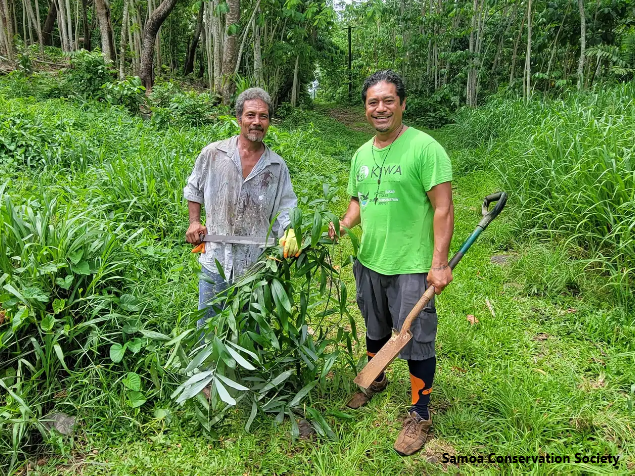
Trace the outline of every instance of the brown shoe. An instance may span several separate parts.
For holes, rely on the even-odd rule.
[[[402,456],[409,456],[420,450],[424,445],[427,439],[429,431],[432,425],[431,416],[428,420],[424,420],[413,410],[406,419],[402,429],[394,445],[396,452]]]
[[[352,398],[347,402],[346,406],[352,409],[357,409],[367,404],[376,393],[380,393],[387,387],[388,383],[385,373],[382,380],[373,382],[366,390],[362,389],[358,392],[354,394]]]

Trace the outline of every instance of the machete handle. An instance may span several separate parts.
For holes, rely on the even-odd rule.
[[[205,243],[200,243],[200,244],[194,247],[191,251],[191,253],[204,253],[205,251]]]

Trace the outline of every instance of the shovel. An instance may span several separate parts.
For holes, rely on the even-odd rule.
[[[435,295],[435,287],[430,285],[406,318],[399,333],[393,336],[367,364],[355,378],[354,382],[364,389],[368,388],[373,382],[390,364],[413,337],[410,328],[413,321]],[[453,257],[449,263],[449,268],[454,269],[461,259],[478,237],[486,228],[502,211],[507,201],[507,196],[505,192],[498,192],[485,197],[482,207],[482,219],[474,231],[463,244],[460,249]],[[489,204],[496,202],[495,208],[488,212]]]

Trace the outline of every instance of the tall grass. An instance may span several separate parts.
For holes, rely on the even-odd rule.
[[[48,412],[69,409],[94,431],[119,432],[157,423],[151,408],[173,409],[169,396],[178,383],[175,369],[185,357],[164,344],[194,325],[196,314],[196,282],[197,266],[184,241],[188,213],[181,192],[199,151],[210,142],[231,136],[239,130],[234,117],[216,116],[196,128],[188,125],[199,109],[193,94],[180,120],[146,120],[133,116],[122,107],[93,101],[7,97],[0,81],[0,307],[0,394],[10,395],[0,401],[0,466],[12,467],[46,443],[58,441],[42,426]],[[310,127],[291,132],[272,126],[267,138],[268,144],[286,159],[293,173],[295,190],[306,197],[301,206],[315,207],[308,199],[322,196],[345,175],[342,163],[322,153],[323,145],[313,139]],[[311,295],[311,305],[323,298]]]
[[[586,249],[590,264],[607,272],[623,301],[633,300],[631,285],[635,276],[635,154],[632,147],[635,141],[635,84],[624,84],[617,87],[580,94],[572,93],[559,100],[535,100],[527,104],[519,100],[494,100],[485,107],[461,113],[452,132],[462,147],[478,148],[458,153],[458,171],[464,173],[478,168],[495,171],[517,206],[519,231],[554,237]]]

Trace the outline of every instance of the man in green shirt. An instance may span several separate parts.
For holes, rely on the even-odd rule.
[[[438,295],[453,278],[448,264],[448,253],[453,231],[452,173],[450,160],[441,145],[425,133],[403,124],[402,117],[406,103],[404,83],[392,70],[377,71],[365,81],[362,91],[367,120],[376,129],[376,135],[358,149],[352,160],[347,192],[351,197],[347,212],[339,224],[349,229],[361,223],[363,230],[360,248],[353,270],[357,287],[357,301],[366,325],[366,340],[368,359],[372,358],[390,338],[393,328],[398,330],[428,285],[433,285]],[[412,324],[413,338],[399,356],[408,361],[412,390],[412,404],[402,430],[395,444],[395,450],[402,455],[411,455],[423,447],[432,423],[428,408],[436,365],[435,342],[437,326],[436,310],[432,300]],[[350,408],[358,408],[366,404],[375,394],[384,390],[389,382],[383,372],[367,390],[356,393],[347,404]],[[334,237],[335,231],[332,225],[329,234]]]

